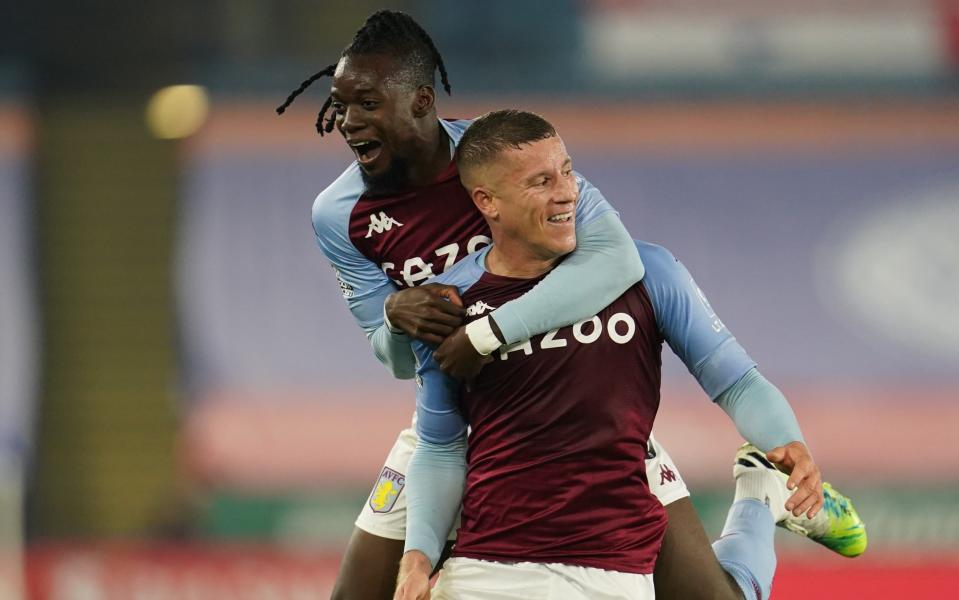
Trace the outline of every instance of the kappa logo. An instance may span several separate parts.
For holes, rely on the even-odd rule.
[[[400,493],[405,486],[405,476],[402,474],[387,467],[384,467],[371,495],[369,501],[370,506],[375,513],[386,513],[392,510]]]
[[[370,223],[367,234],[364,238],[371,238],[374,233],[382,233],[391,230],[393,226],[400,227],[404,225],[393,218],[388,216],[384,211],[380,211],[378,215],[374,214],[370,214]]]
[[[496,307],[491,306],[486,303],[482,301],[478,301],[467,308],[466,313],[467,316],[475,316],[480,315],[487,311],[495,310]]]
[[[667,482],[675,482],[677,479],[675,472],[668,467],[664,464],[660,464],[660,477],[661,475],[660,485],[663,485]]]

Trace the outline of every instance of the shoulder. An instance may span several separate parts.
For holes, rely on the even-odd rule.
[[[663,246],[638,240],[634,240],[636,246],[646,270],[644,281],[647,285],[652,284],[665,284],[685,275],[685,269],[675,256]]]
[[[462,294],[477,282],[485,272],[484,263],[489,246],[469,255],[456,263],[447,270],[431,280],[431,283],[438,283],[457,287]]]
[[[331,228],[348,228],[349,215],[365,189],[358,165],[354,162],[335,180],[315,198],[312,208],[312,219],[314,229],[318,235]]]
[[[472,119],[441,119],[440,122],[455,145],[458,145],[464,133],[473,121]]]

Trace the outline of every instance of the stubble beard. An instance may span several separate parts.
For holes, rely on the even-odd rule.
[[[397,157],[391,161],[388,169],[383,173],[375,177],[369,175],[361,168],[361,174],[366,190],[369,195],[378,196],[387,195],[406,190],[410,188],[409,163],[405,158]]]

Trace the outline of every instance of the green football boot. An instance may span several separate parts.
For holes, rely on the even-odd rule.
[[[767,460],[764,453],[751,444],[745,444],[738,450],[734,467],[734,477],[738,480],[747,473],[760,471],[774,474],[774,478],[766,476],[766,501],[777,521],[777,525],[816,542],[843,556],[855,557],[864,553],[867,546],[867,535],[865,527],[851,501],[828,483],[823,482],[824,505],[814,518],[810,519],[804,514],[798,517],[784,509],[785,500],[793,493],[785,487],[789,477]],[[774,485],[780,489],[767,489]]]

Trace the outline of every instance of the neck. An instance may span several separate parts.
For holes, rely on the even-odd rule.
[[[551,270],[561,257],[542,258],[537,256],[521,245],[508,243],[502,244],[494,237],[494,243],[486,257],[486,270],[493,274],[502,276],[526,279],[532,279],[540,276]]]
[[[449,147],[449,138],[444,129],[434,115],[423,132],[422,141],[422,158],[410,167],[409,181],[412,186],[422,186],[433,182],[449,165],[451,158]]]

